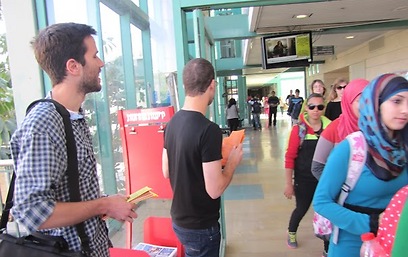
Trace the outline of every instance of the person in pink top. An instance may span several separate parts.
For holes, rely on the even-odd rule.
[[[322,173],[329,155],[334,146],[346,138],[347,135],[358,130],[358,114],[359,116],[358,108],[359,100],[362,90],[368,85],[369,81],[364,79],[356,79],[349,82],[349,83],[344,90],[341,103],[342,113],[338,118],[331,122],[327,128],[322,133],[317,143],[316,149],[314,153],[311,169],[314,176],[319,179]],[[324,251],[323,256],[327,256],[329,242],[324,240]]]

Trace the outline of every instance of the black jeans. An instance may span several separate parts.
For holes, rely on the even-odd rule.
[[[228,124],[230,131],[230,132],[235,131],[238,129],[239,121],[239,119],[238,118],[234,118],[232,119],[228,119]]]
[[[273,116],[273,125],[276,126],[277,109],[277,107],[273,108],[275,107],[270,107],[269,110],[269,115],[268,119],[269,125],[270,127],[272,123],[272,114]]]
[[[297,232],[298,227],[302,219],[308,210],[312,202],[313,196],[318,183],[317,179],[316,181],[295,181],[294,188],[295,194],[296,206],[292,213],[289,223],[288,232]]]

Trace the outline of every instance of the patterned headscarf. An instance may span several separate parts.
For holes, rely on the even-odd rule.
[[[358,122],[359,129],[363,132],[367,142],[371,156],[368,161],[372,160],[370,169],[378,179],[388,180],[398,176],[407,164],[407,152],[408,126],[406,126],[398,133],[394,139],[390,138],[388,135],[386,126],[382,124],[380,109],[380,104],[392,96],[399,92],[408,91],[408,82],[405,78],[392,74],[384,74],[372,80],[368,86],[363,91],[359,103],[360,116]],[[375,163],[377,167],[372,167]]]
[[[339,117],[339,121],[337,131],[340,141],[346,138],[346,136],[354,132],[359,130],[358,125],[358,119],[352,109],[352,104],[356,98],[360,95],[363,90],[369,83],[369,81],[365,79],[356,79],[349,82],[344,91],[341,101],[341,107],[342,113]]]

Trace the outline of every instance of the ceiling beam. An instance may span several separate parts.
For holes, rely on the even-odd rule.
[[[396,29],[407,29],[408,27],[408,20],[402,20],[398,21],[392,21],[380,22],[371,24],[357,25],[346,26],[337,28],[325,29],[320,33],[322,34],[336,34],[357,32],[372,31],[380,31]]]
[[[250,7],[273,5],[301,4],[316,3],[324,2],[337,1],[339,0],[224,0],[221,2],[218,0],[193,0],[195,1],[187,0],[178,0],[180,5],[181,9],[188,10],[192,10],[197,8],[204,9],[221,9]]]
[[[338,0],[221,0],[223,1],[217,0],[197,0],[193,1],[189,0],[179,0],[179,5],[182,9],[187,10],[192,10],[197,8],[204,9],[210,9],[233,8],[251,7],[262,6],[283,5],[296,4],[301,4],[321,2],[336,1]]]

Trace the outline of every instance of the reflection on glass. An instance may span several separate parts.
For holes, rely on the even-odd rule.
[[[117,115],[117,111],[125,108],[126,101],[124,83],[124,73],[120,29],[120,19],[118,15],[104,5],[100,3],[102,32],[103,49],[105,60],[106,85],[108,94],[109,106],[109,113],[111,122],[113,155],[113,159],[116,177],[118,192],[123,194],[125,191],[125,183],[124,168],[118,120]]]
[[[147,88],[151,100],[152,106],[163,106],[170,105],[171,99],[169,92],[169,87],[172,87],[171,83],[173,74],[177,69],[176,62],[176,57],[173,20],[173,16],[172,11],[173,9],[171,0],[150,0],[148,3],[149,16],[151,25],[151,37],[152,57],[154,81],[154,85]]]
[[[131,24],[132,51],[133,57],[134,70],[135,82],[135,87],[137,106],[139,108],[147,108],[146,97],[145,77],[144,74],[143,54],[142,43],[142,38],[141,31],[137,28]]]

